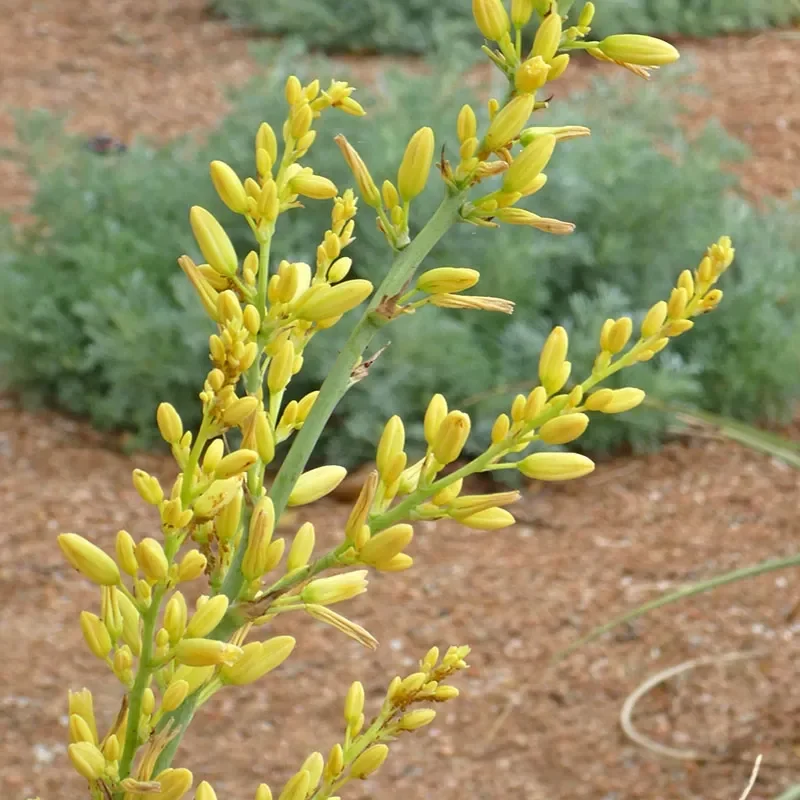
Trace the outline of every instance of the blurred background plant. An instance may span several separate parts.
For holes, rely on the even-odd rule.
[[[435,309],[404,323],[366,381],[347,396],[317,455],[351,466],[368,458],[382,419],[400,409],[419,419],[432,392],[441,390],[456,402],[477,397],[476,419],[492,420],[509,398],[483,392],[496,386],[513,386],[529,378],[547,331],[558,322],[568,328],[576,373],[585,371],[594,357],[596,332],[604,319],[630,313],[637,320],[670,287],[675,265],[690,263],[719,230],[737,231],[737,264],[725,286],[725,311],[705,321],[701,335],[677,341],[666,357],[636,367],[630,380],[667,402],[687,403],[744,420],[786,420],[800,391],[800,236],[788,208],[774,201],[758,207],[743,198],[727,166],[747,156],[745,148],[713,123],[691,141],[679,126],[680,92],[652,83],[630,91],[628,82],[598,79],[587,90],[552,108],[552,125],[574,123],[579,109],[593,136],[573,143],[570,158],[555,156],[547,171],[558,192],[547,193],[547,213],[578,224],[572,237],[519,237],[507,229],[446,238],[432,254],[439,265],[489,264],[481,283],[487,293],[519,298],[515,316],[460,314]],[[177,253],[197,254],[186,227],[183,197],[217,208],[203,166],[214,155],[240,169],[250,157],[250,133],[266,107],[279,100],[287,59],[297,60],[297,47],[268,47],[269,73],[234,96],[232,111],[204,141],[182,138],[161,146],[138,140],[124,153],[99,157],[63,131],[62,122],[43,112],[17,116],[19,151],[36,186],[28,224],[0,226],[0,276],[6,289],[0,301],[0,373],[5,384],[20,391],[27,402],[48,404],[91,419],[99,428],[130,430],[134,446],[151,444],[158,438],[151,410],[160,399],[170,400],[191,425],[195,411],[193,377],[206,361],[201,332],[208,327],[174,265]],[[427,120],[451,153],[457,144],[451,123],[464,101],[482,105],[462,80],[465,62],[434,66],[434,75],[387,74],[365,103],[374,108],[374,135],[365,140],[350,120],[341,118],[321,130],[313,167],[345,186],[350,178],[331,136],[342,132],[356,144],[376,177],[392,174],[391,156]],[[665,433],[664,417],[646,409],[589,429],[583,447],[598,453],[628,446],[637,451],[657,445]],[[325,227],[324,211],[312,205],[291,226],[287,251],[294,259],[313,261],[313,232]],[[346,324],[307,351],[306,382],[298,381],[297,394],[317,388],[332,354],[347,335]],[[376,280],[383,238],[375,228],[361,224],[352,250],[358,276]],[[248,232],[235,218],[220,215],[243,251]],[[432,190],[417,200],[421,214],[431,213],[437,198]],[[308,69],[328,75],[331,64],[307,58]],[[421,442],[421,429],[411,429],[409,443]]]

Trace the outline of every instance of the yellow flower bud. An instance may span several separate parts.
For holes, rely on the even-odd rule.
[[[193,508],[196,517],[200,519],[211,519],[221,512],[224,507],[234,499],[241,486],[241,480],[239,476],[230,478],[214,480],[206,490],[194,501]]]
[[[437,492],[431,499],[434,504],[441,506],[448,506],[459,494],[463,486],[463,479],[459,479]]]
[[[613,354],[619,353],[627,344],[632,334],[632,320],[628,317],[622,317],[615,321],[608,333],[606,344],[606,349]]]
[[[83,777],[90,781],[98,780],[104,774],[106,767],[106,760],[99,748],[90,742],[77,742],[68,746],[68,755],[71,762],[76,771]]]
[[[182,665],[176,669],[169,686],[179,681],[185,681],[188,685],[187,695],[193,694],[198,689],[215,673],[215,666],[194,667]]]
[[[557,445],[568,443],[582,435],[589,423],[589,417],[582,413],[571,413],[554,418],[545,423],[538,431],[540,439],[548,444]]]
[[[375,569],[382,572],[397,572],[409,569],[413,564],[413,559],[405,553],[400,553],[387,560],[379,561],[374,564]]]
[[[337,144],[354,176],[364,202],[368,205],[376,209],[381,206],[381,195],[370,174],[365,164],[357,152],[349,143],[343,135],[338,135],[334,140]]]
[[[106,627],[100,619],[96,615],[86,611],[82,611],[80,615],[80,625],[84,638],[92,653],[98,658],[103,660],[107,657],[112,645],[110,636]]]
[[[508,16],[501,0],[472,0],[472,11],[475,22],[482,35],[487,39],[494,41],[499,41],[510,32],[510,24]]]
[[[199,247],[207,263],[221,274],[230,277],[236,274],[238,267],[238,259],[234,248],[227,234],[217,220],[211,213],[199,206],[193,206],[190,211],[190,223]]]
[[[534,10],[534,5],[533,0],[512,0],[511,7],[511,23],[517,28],[522,28],[528,23]]]
[[[417,282],[417,289],[430,294],[459,292],[470,288],[477,284],[480,274],[477,270],[467,268],[449,267],[441,267],[426,271],[419,278]]]
[[[560,44],[562,35],[562,21],[554,4],[550,12],[543,20],[537,30],[531,52],[531,56],[541,56],[544,60],[548,62],[553,59]]]
[[[366,570],[360,570],[339,574],[331,577],[315,579],[305,586],[300,595],[304,603],[320,605],[330,605],[350,599],[366,591],[367,587]]]
[[[246,214],[248,211],[247,194],[241,181],[234,170],[224,162],[215,160],[211,162],[210,171],[212,182],[220,198],[231,211],[238,214]]]
[[[161,708],[165,712],[169,712],[175,710],[181,705],[188,695],[189,691],[189,685],[187,681],[178,679],[172,681],[164,693],[162,700]]]
[[[168,768],[160,773],[153,779],[161,785],[160,791],[152,795],[149,800],[179,800],[188,792],[192,785],[193,781],[193,775],[188,769],[176,769]]]
[[[214,630],[227,612],[229,602],[227,596],[220,594],[211,598],[196,610],[189,621],[184,636],[191,638],[203,638]]]
[[[514,192],[526,187],[543,171],[553,154],[557,139],[551,135],[545,135],[537,138],[530,144],[515,158],[503,177],[503,190],[507,192]]]
[[[138,564],[135,558],[135,542],[129,533],[124,530],[120,530],[117,535],[115,552],[117,561],[122,569],[131,577],[135,577],[138,569]]]
[[[613,395],[613,390],[607,388],[603,388],[594,392],[587,397],[584,404],[587,411],[602,411],[603,409],[610,401]]]
[[[324,766],[324,760],[322,754],[318,752],[314,752],[308,756],[300,769],[308,772],[310,777],[309,786],[314,787],[318,784],[321,777]]]
[[[136,558],[140,568],[149,582],[154,583],[160,582],[166,580],[169,570],[169,564],[161,544],[155,539],[148,537],[139,542],[136,547]]]
[[[295,639],[290,636],[278,636],[263,642],[252,642],[245,645],[242,649],[242,655],[232,664],[223,666],[220,670],[220,676],[224,683],[235,685],[244,685],[254,682],[283,663],[290,655],[295,645]]]
[[[537,55],[524,61],[517,69],[514,76],[515,88],[520,92],[532,94],[545,85],[551,71],[551,67],[542,57]]]
[[[290,191],[303,196],[319,200],[330,199],[336,196],[338,192],[336,185],[329,179],[319,175],[301,173],[290,181]]]
[[[363,279],[354,279],[332,286],[325,284],[320,284],[319,289],[306,299],[302,297],[294,311],[299,319],[316,322],[339,316],[353,309],[362,303],[373,292],[373,285],[370,281]]]
[[[344,479],[347,473],[344,467],[332,465],[317,468],[301,474],[290,494],[288,501],[288,507],[304,505],[316,501],[333,491]]]
[[[257,789],[255,797],[255,800],[273,800],[272,793],[268,785],[261,783]]]
[[[344,758],[342,746],[336,742],[331,749],[327,760],[324,767],[324,775],[328,780],[332,780],[338,777],[344,769]]]
[[[92,741],[97,743],[97,731],[93,707],[93,698],[90,690],[85,688],[78,692],[68,691],[68,711],[70,716],[75,715],[79,716],[86,722],[90,729],[92,734]]]
[[[71,743],[84,742],[88,742],[96,744],[95,736],[89,724],[79,714],[72,714],[69,718],[69,738]]]
[[[677,61],[680,57],[678,50],[670,44],[662,40],[649,36],[634,34],[618,34],[607,37],[599,43],[598,48],[603,54],[615,61],[630,64],[648,67],[663,66]]]
[[[459,140],[462,144],[467,141],[476,138],[477,134],[477,119],[474,111],[467,103],[460,110],[457,119],[457,135]]]
[[[353,778],[360,779],[365,779],[380,768],[388,756],[389,748],[384,744],[378,744],[370,747],[357,757],[352,766],[350,774]]]
[[[459,517],[458,520],[461,524],[473,529],[490,531],[500,529],[514,524],[515,520],[511,513],[504,508],[496,507],[492,507],[465,517]]]
[[[266,151],[273,164],[277,159],[277,139],[274,131],[268,123],[262,122],[258,130],[256,136],[256,150],[261,149]]]
[[[515,97],[496,114],[491,122],[483,143],[483,149],[492,152],[499,149],[517,137],[527,122],[533,110],[534,98],[532,94],[523,94]]]
[[[308,771],[304,770],[300,770],[285,784],[284,788],[279,797],[279,800],[306,800],[309,792],[310,784],[310,775]]]
[[[244,491],[241,486],[234,496],[233,500],[222,508],[215,520],[215,531],[218,539],[222,542],[226,543],[232,541],[236,535],[240,525]]]
[[[213,788],[207,781],[204,781],[196,788],[194,800],[217,800],[217,795]]]
[[[542,481],[558,481],[578,479],[592,472],[595,466],[593,461],[584,455],[572,453],[557,453],[543,452],[530,455],[518,462],[517,466],[520,472],[527,477]]]
[[[164,627],[168,632],[171,644],[175,644],[185,634],[188,614],[185,598],[181,592],[175,591],[167,603],[165,608],[163,621]]]
[[[240,475],[248,470],[258,459],[258,455],[255,451],[246,449],[241,449],[229,454],[222,459],[215,470],[216,477],[222,479]]]
[[[494,445],[501,441],[507,436],[510,429],[510,418],[505,414],[500,414],[495,421],[491,433],[491,440]]]
[[[399,720],[399,728],[403,731],[414,731],[431,723],[436,716],[436,711],[432,709],[420,709],[405,713]]]
[[[315,532],[314,525],[310,522],[305,522],[298,530],[292,542],[287,558],[286,568],[287,574],[307,565],[312,554],[315,543]]]
[[[520,493],[514,489],[510,491],[485,494],[464,496],[454,499],[450,506],[449,511],[452,516],[457,519],[475,514],[489,508],[505,506],[517,502],[520,498]]]
[[[184,638],[178,644],[176,648],[176,660],[181,664],[197,667],[214,666],[234,663],[242,652],[241,648],[225,642],[200,638],[196,639]]]
[[[363,686],[359,681],[355,681],[351,685],[346,696],[344,711],[344,716],[349,728],[360,719],[364,710],[365,694]]]
[[[359,551],[359,559],[364,563],[372,565],[390,560],[396,555],[402,552],[413,539],[413,529],[411,525],[405,523],[401,523],[390,527],[378,533],[370,538]]]
[[[432,449],[435,459],[441,464],[446,465],[456,460],[460,454],[470,434],[471,424],[469,416],[462,411],[451,411],[442,421],[433,444]]]
[[[76,533],[66,533],[58,536],[58,543],[66,559],[70,565],[96,584],[109,586],[118,584],[120,580],[120,574],[116,563],[102,550],[98,547]]]
[[[403,451],[405,440],[405,432],[403,423],[400,417],[396,415],[388,420],[385,426],[378,444],[376,459],[376,464],[381,475],[385,475],[389,468],[389,465],[396,455]]]
[[[621,413],[632,409],[640,405],[645,398],[645,392],[637,388],[628,387],[620,389],[614,390],[610,401],[601,408],[602,413],[610,414]]]
[[[457,698],[460,693],[456,687],[447,685],[438,686],[435,692],[434,697],[436,701],[441,702]]]
[[[424,436],[429,446],[433,446],[434,441],[435,441],[440,427],[448,412],[448,408],[447,403],[443,395],[437,393],[431,399],[426,410],[424,421]]]
[[[119,740],[115,734],[111,734],[107,738],[103,747],[103,754],[105,759],[110,762],[117,761],[119,760],[121,753],[121,748]]]
[[[398,171],[397,187],[401,198],[405,201],[409,201],[421,193],[426,185],[432,162],[435,143],[432,129],[428,127],[423,127],[412,136],[405,151],[404,156]]]
[[[641,326],[641,338],[648,338],[657,334],[663,326],[667,316],[667,302],[660,301],[651,307],[644,319]]]
[[[566,330],[562,326],[557,326],[549,334],[541,351],[539,363],[539,378],[541,383],[548,395],[560,390],[564,384],[563,371],[568,348],[568,338]]]
[[[163,499],[164,495],[163,490],[157,478],[139,469],[134,469],[132,475],[133,484],[135,488],[144,501],[152,505],[158,505]]]
[[[166,442],[170,444],[177,444],[183,435],[183,427],[181,419],[174,407],[168,403],[162,403],[158,406],[157,413],[157,421],[160,433]]]
[[[205,556],[197,550],[190,550],[183,557],[178,567],[177,577],[179,582],[186,582],[194,580],[204,573],[207,564],[207,560]]]

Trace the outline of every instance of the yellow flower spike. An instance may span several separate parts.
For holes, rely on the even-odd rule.
[[[256,794],[254,800],[273,800],[273,796],[271,790],[267,784],[261,783],[257,789]]]
[[[69,724],[68,726],[70,743],[89,742],[96,745],[96,740],[93,732],[88,723],[79,714],[72,714],[69,718]]]
[[[138,564],[135,558],[135,542],[129,533],[125,530],[121,530],[117,533],[115,548],[115,553],[117,561],[122,570],[132,577],[135,577],[138,570]]]
[[[207,560],[205,556],[197,550],[190,550],[183,557],[178,567],[177,574],[178,582],[188,582],[196,579],[205,572],[207,564]]]
[[[659,301],[650,308],[641,325],[641,338],[649,338],[659,332],[663,326],[667,316],[668,310],[667,302]]]
[[[296,642],[292,636],[278,636],[263,642],[252,642],[245,645],[242,649],[242,655],[231,664],[222,666],[220,670],[220,677],[224,683],[234,685],[246,685],[256,681],[282,664],[289,656],[293,650]]]
[[[238,261],[235,250],[227,234],[213,215],[204,208],[197,206],[193,206],[190,211],[190,223],[199,247],[208,264],[221,274],[228,276],[234,276],[238,269]]]
[[[376,462],[379,472],[383,475],[386,473],[392,460],[398,453],[402,452],[405,444],[405,430],[402,420],[399,416],[395,415],[388,420],[384,427],[377,449]]]
[[[215,532],[218,539],[222,542],[231,542],[234,538],[239,528],[243,503],[244,488],[240,487],[232,501],[223,507],[221,511],[217,516],[215,522]]]
[[[230,478],[214,480],[208,488],[194,501],[193,508],[196,518],[204,520],[211,519],[221,512],[224,507],[233,500],[241,487],[241,480],[238,476]]]
[[[290,182],[290,192],[318,200],[330,199],[334,197],[338,194],[338,190],[332,181],[322,176],[313,174],[307,175],[301,174],[294,178]]]
[[[522,28],[529,22],[534,10],[533,0],[512,0],[511,5],[511,23],[517,28]]]
[[[207,781],[203,781],[196,789],[194,800],[217,800],[217,795],[212,786]]]
[[[300,770],[286,783],[283,790],[279,796],[279,800],[306,800],[310,787],[310,774],[305,770]]]
[[[397,186],[400,197],[407,202],[413,199],[423,191],[427,182],[432,162],[435,143],[433,131],[428,127],[423,127],[414,133],[408,144],[398,171]]]
[[[225,642],[200,638],[196,639],[184,638],[176,646],[175,656],[178,663],[188,666],[195,667],[217,666],[235,663],[236,659],[242,655],[242,648]]]
[[[220,594],[211,598],[196,610],[188,622],[184,636],[188,638],[203,638],[214,630],[222,619],[227,611],[229,603],[227,596]]]
[[[161,790],[147,798],[149,800],[180,800],[191,789],[193,781],[193,774],[187,769],[176,769],[168,768],[160,773],[155,777],[155,781],[161,785]]]
[[[366,592],[367,588],[367,570],[358,570],[336,575],[331,577],[315,579],[305,586],[299,595],[304,603],[326,606],[345,601]]]
[[[420,709],[405,713],[399,720],[399,729],[403,731],[414,731],[430,724],[436,718],[436,711],[432,709]]]
[[[165,712],[170,712],[175,710],[181,705],[188,695],[189,691],[189,685],[187,681],[181,679],[172,681],[164,693],[162,698],[161,709]]]
[[[164,494],[158,479],[139,469],[134,469],[132,475],[133,484],[142,499],[146,502],[152,505],[157,505],[163,500]]]
[[[215,471],[215,477],[222,479],[240,475],[245,472],[258,461],[258,453],[252,450],[244,449],[240,449],[229,454],[221,459]]]
[[[365,164],[357,152],[349,143],[343,135],[337,135],[334,140],[337,144],[353,174],[364,202],[368,205],[376,209],[381,207],[381,195],[370,174]]]
[[[560,44],[562,35],[562,20],[554,3],[549,13],[543,20],[537,30],[531,52],[531,56],[541,56],[543,60],[548,62],[554,58]]]
[[[491,440],[494,445],[505,439],[510,429],[510,418],[505,414],[500,414],[496,419],[491,431]]]
[[[475,113],[471,106],[465,104],[460,110],[457,119],[457,134],[460,144],[477,137],[477,121]]]
[[[77,742],[68,746],[68,755],[71,762],[76,771],[83,777],[90,781],[95,781],[104,775],[106,767],[106,760],[99,748],[90,742]]]
[[[544,453],[535,453],[517,462],[517,467],[522,474],[529,478],[541,481],[561,481],[577,479],[591,473],[595,467],[594,462],[584,455],[573,453]]]
[[[549,81],[555,81],[563,75],[569,65],[571,56],[567,53],[563,53],[554,57],[551,61],[547,79]]]
[[[355,681],[351,685],[346,696],[344,708],[344,718],[348,726],[351,727],[362,717],[364,711],[365,695],[364,687],[359,681]]]
[[[188,615],[188,611],[186,601],[183,595],[180,591],[175,591],[165,606],[163,621],[164,627],[168,632],[171,644],[175,644],[185,634]]]
[[[470,433],[471,423],[469,416],[462,411],[452,411],[443,419],[435,438],[432,448],[433,453],[438,463],[445,465],[450,464],[458,458],[465,445]]]
[[[389,749],[385,744],[377,744],[370,747],[357,757],[352,766],[350,772],[351,777],[357,779],[365,779],[378,770],[388,757]]]
[[[110,586],[118,584],[120,580],[120,574],[116,563],[104,551],[81,536],[74,533],[65,533],[58,536],[58,543],[66,559],[70,565],[91,581],[102,586]]]
[[[569,235],[576,229],[574,223],[564,221],[552,218],[543,217],[521,208],[501,208],[493,216],[496,221],[517,225],[524,225],[535,228],[544,232],[556,235]]]
[[[80,615],[80,626],[85,640],[89,648],[94,655],[101,660],[105,660],[111,649],[112,644],[110,636],[104,624],[96,615],[86,611],[82,611]]]
[[[684,288],[676,288],[672,290],[667,308],[667,317],[672,320],[682,318],[685,314],[688,303],[689,297]]]
[[[390,560],[405,549],[413,538],[413,529],[411,525],[405,523],[401,523],[390,527],[371,537],[359,551],[359,558],[362,562],[372,565]]]
[[[578,412],[560,416],[548,421],[537,431],[541,440],[548,444],[555,445],[565,444],[574,440],[583,434],[589,424],[589,417],[585,414]]]
[[[534,98],[532,94],[523,94],[515,97],[501,109],[497,113],[491,121],[482,145],[483,149],[489,152],[496,151],[516,138],[525,126],[533,110]]]
[[[633,327],[632,320],[628,317],[621,317],[613,323],[608,333],[606,347],[604,348],[613,354],[619,353],[627,344],[632,334]]]
[[[558,391],[563,387],[562,370],[566,359],[568,348],[568,336],[566,330],[560,326],[556,326],[548,336],[541,351],[538,370],[540,382],[549,396]]]
[[[514,75],[514,84],[516,89],[520,92],[532,94],[545,85],[551,72],[551,67],[542,57],[537,55],[524,61],[517,69]]]
[[[452,267],[438,267],[422,273],[417,282],[417,289],[430,294],[451,293],[463,291],[472,287],[478,283],[481,274],[476,270],[468,268]]]
[[[493,507],[464,517],[458,517],[458,522],[463,525],[472,529],[488,531],[501,529],[515,524],[515,520],[512,514],[505,509],[497,507]]]
[[[472,11],[475,22],[482,35],[487,39],[498,42],[509,33],[510,23],[508,15],[501,0],[472,0]]]
[[[149,582],[156,583],[166,580],[169,570],[169,564],[165,553],[160,543],[151,537],[147,537],[139,542],[136,547],[136,558],[140,568]]]
[[[645,392],[640,389],[628,387],[628,388],[613,390],[612,396],[609,402],[599,409],[602,413],[611,414],[621,413],[635,408],[641,404],[645,398]]]
[[[293,507],[311,503],[323,497],[333,491],[346,477],[347,471],[343,466],[329,465],[313,469],[300,475],[288,499],[288,506]]]
[[[157,413],[157,423],[162,437],[168,443],[173,445],[179,443],[183,435],[183,425],[180,417],[174,407],[168,403],[162,403],[158,406]]]
[[[460,493],[463,487],[463,479],[458,479],[458,480],[436,493],[431,499],[434,504],[440,506],[448,506]]]
[[[552,157],[556,144],[556,136],[546,135],[537,138],[530,144],[515,158],[503,177],[503,190],[507,192],[517,192],[526,187],[542,172]]]
[[[598,48],[603,54],[614,61],[647,67],[663,66],[677,61],[680,57],[678,50],[670,44],[662,40],[649,36],[634,34],[617,34],[605,38],[599,43]]]
[[[267,122],[262,122],[258,130],[256,136],[256,150],[261,149],[266,151],[272,163],[276,163],[278,154],[277,139],[275,133],[271,126]]]
[[[589,411],[602,411],[605,406],[610,402],[613,396],[613,389],[604,388],[594,392],[587,397],[583,406]]]
[[[315,530],[314,525],[310,522],[306,522],[300,527],[295,535],[287,557],[286,568],[287,573],[291,573],[295,570],[306,566],[311,558],[315,544]]]
[[[296,316],[300,319],[312,322],[317,322],[344,314],[360,305],[373,292],[373,285],[370,281],[363,279],[354,279],[332,286],[320,284],[318,289],[309,297],[301,298],[295,310]]]
[[[307,771],[310,777],[310,787],[314,787],[319,783],[325,763],[322,754],[318,752],[314,752],[308,756],[301,767],[301,769]]]
[[[233,212],[239,214],[246,214],[248,210],[247,194],[241,180],[233,169],[224,162],[216,160],[210,163],[210,173],[212,182],[223,203]]]

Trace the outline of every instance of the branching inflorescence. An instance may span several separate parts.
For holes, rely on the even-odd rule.
[[[683,271],[668,300],[655,303],[635,333],[631,318],[608,319],[602,327],[593,370],[579,381],[572,379],[566,330],[553,328],[541,352],[537,386],[496,418],[486,450],[466,464],[459,460],[471,429],[470,417],[435,394],[423,419],[427,452],[409,461],[401,417],[388,419],[377,447],[376,469],[366,478],[335,549],[318,553],[313,523],[301,523],[288,548],[273,533],[287,509],[305,506],[331,493],[347,474],[336,464],[305,470],[315,444],[342,395],[368,375],[370,360],[362,357],[376,333],[402,315],[425,312],[424,306],[512,313],[511,300],[468,293],[481,277],[476,269],[443,265],[417,274],[417,269],[441,237],[458,222],[491,228],[503,224],[529,226],[551,234],[569,234],[572,223],[540,216],[517,204],[545,187],[545,169],[556,148],[590,131],[582,126],[530,127],[530,117],[549,106],[538,94],[567,69],[572,52],[581,50],[642,75],[679,57],[673,46],[648,36],[624,35],[588,41],[595,6],[585,3],[575,25],[567,26],[570,0],[512,0],[510,16],[500,0],[473,0],[473,15],[488,44],[482,49],[508,79],[508,96],[489,102],[489,124],[481,131],[474,109],[465,104],[455,121],[459,158],[438,161],[445,199],[428,222],[415,233],[413,202],[428,184],[436,148],[431,128],[417,130],[406,148],[395,181],[376,183],[356,150],[341,136],[336,141],[352,171],[362,202],[372,208],[394,257],[380,287],[349,277],[358,199],[301,163],[315,141],[314,122],[328,110],[364,115],[345,82],[302,84],[294,75],[285,82],[288,113],[279,137],[266,121],[255,135],[255,174],[242,180],[225,162],[213,161],[210,176],[224,205],[247,220],[258,247],[240,258],[220,223],[207,209],[192,207],[189,220],[205,264],[183,255],[178,261],[218,330],[209,340],[211,366],[201,391],[202,423],[196,432],[186,431],[178,413],[168,402],[159,405],[156,422],[181,471],[169,490],[141,469],[132,473],[136,490],[158,512],[162,537],[137,540],[120,530],[114,558],[77,533],[62,534],[58,540],[67,562],[100,587],[100,614],[82,611],[80,625],[91,652],[108,664],[125,691],[112,727],[98,732],[90,690],[69,694],[69,757],[95,800],[180,800],[194,786],[191,771],[171,766],[179,742],[198,708],[228,686],[253,684],[289,657],[296,641],[290,636],[269,636],[269,623],[279,615],[305,613],[369,648],[378,645],[370,632],[332,608],[366,591],[368,571],[395,572],[409,569],[414,521],[448,518],[488,532],[514,524],[508,508],[520,497],[517,491],[465,494],[464,479],[479,473],[513,469],[536,481],[579,479],[595,467],[587,456],[565,450],[524,453],[535,443],[566,445],[581,437],[593,413],[618,414],[641,404],[645,393],[636,388],[601,388],[611,374],[651,358],[694,325],[694,318],[714,308],[723,296],[715,285],[734,257],[726,236],[710,247],[695,271]],[[421,661],[417,672],[392,681],[378,714],[367,725],[362,684],[353,683],[345,701],[345,734],[326,756],[313,752],[279,793],[281,800],[321,800],[337,795],[349,781],[365,778],[382,766],[392,738],[431,723],[436,705],[459,695],[448,679],[466,666],[467,647],[451,647],[442,657],[434,646]],[[305,200],[332,201],[331,224],[318,245],[314,266],[273,255],[276,224]],[[302,366],[307,344],[370,299],[319,391],[287,402],[284,393]],[[189,609],[181,587],[205,579],[209,590]],[[289,448],[271,485],[265,484],[265,471],[284,442]],[[538,23],[531,48],[523,56],[523,31],[533,19]],[[214,800],[216,793],[205,781],[194,790],[196,800]],[[255,789],[256,800],[273,797],[266,783]]]

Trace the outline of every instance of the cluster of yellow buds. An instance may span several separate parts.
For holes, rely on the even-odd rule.
[[[502,222],[569,234],[572,224],[537,215],[515,204],[543,188],[557,143],[589,134],[585,126],[528,126],[531,113],[547,106],[536,93],[565,72],[573,49],[641,71],[677,58],[671,46],[648,37],[622,36],[587,42],[595,7],[588,2],[571,28],[551,0],[512,0],[510,17],[501,0],[472,0],[476,24],[496,48],[483,48],[510,81],[507,102],[490,101],[488,127],[479,135],[475,110],[465,104],[458,116],[459,163],[454,167],[441,158],[446,197],[430,221],[412,237],[411,203],[427,186],[435,149],[433,131],[423,126],[410,138],[395,179],[376,184],[358,153],[342,136],[336,139],[365,203],[376,211],[378,225],[397,255],[377,292],[369,281],[349,278],[353,261],[344,251],[354,240],[356,197],[301,163],[315,139],[314,121],[329,107],[358,116],[364,113],[347,83],[333,81],[327,90],[291,76],[284,87],[289,111],[281,129],[282,149],[274,129],[264,121],[255,135],[255,174],[242,180],[227,163],[211,162],[211,179],[223,204],[245,219],[259,247],[240,259],[227,233],[209,210],[194,206],[188,215],[204,264],[183,255],[178,261],[218,330],[209,337],[210,368],[199,392],[203,419],[197,432],[188,431],[174,406],[162,402],[156,413],[158,427],[180,470],[170,489],[142,469],[133,472],[135,490],[158,512],[162,540],[118,532],[113,557],[78,533],[63,533],[57,541],[68,563],[100,588],[100,614],[82,611],[79,624],[89,650],[107,665],[126,692],[106,735],[100,737],[89,690],[69,695],[69,758],[94,798],[182,800],[195,782],[189,770],[171,767],[175,750],[196,710],[225,687],[251,684],[276,668],[294,651],[293,636],[250,637],[282,614],[301,612],[372,649],[378,644],[368,631],[333,608],[366,592],[368,571],[399,572],[412,567],[413,522],[448,517],[476,530],[497,530],[515,522],[507,508],[520,498],[517,490],[470,495],[465,480],[475,474],[510,468],[536,480],[568,480],[589,473],[595,465],[584,454],[536,451],[512,460],[534,444],[565,446],[583,434],[592,412],[619,413],[641,404],[644,394],[638,388],[594,388],[622,368],[649,359],[722,299],[715,284],[734,257],[727,237],[711,247],[695,272],[683,271],[668,301],[654,304],[641,323],[640,336],[632,346],[633,321],[627,317],[605,322],[591,376],[570,387],[567,332],[555,327],[542,349],[537,386],[495,419],[486,451],[464,462],[472,420],[438,394],[431,399],[423,420],[425,453],[410,458],[402,418],[388,419],[378,444],[375,470],[367,476],[335,548],[319,554],[315,525],[302,519],[290,539],[275,535],[301,508],[330,494],[345,479],[346,469],[334,463],[307,469],[312,450],[340,398],[370,367],[362,357],[376,331],[398,316],[426,306],[512,312],[511,300],[466,294],[481,278],[473,268],[446,266],[415,272],[446,231],[459,220],[492,228]],[[365,728],[363,687],[356,681],[346,697],[346,734],[326,758],[314,752],[283,788],[278,800],[329,798],[351,780],[367,778],[385,762],[390,739],[429,724],[436,714],[430,706],[459,694],[446,680],[464,667],[468,648],[450,648],[441,660],[433,647],[414,674],[392,681],[378,716]],[[302,206],[301,198],[332,201],[331,222],[317,247],[315,265],[271,257],[273,238],[280,216]],[[370,304],[341,350],[320,390],[285,402],[292,378],[302,369],[306,345],[371,296]],[[264,471],[276,459],[276,448],[291,438],[291,446],[271,486]],[[209,583],[190,612],[183,585],[204,577]],[[530,51],[523,56],[522,31],[536,15],[539,22]],[[484,196],[470,197],[477,183],[496,175],[500,186]],[[205,781],[196,788],[195,800],[216,800],[214,789]],[[264,783],[256,791],[256,800],[272,800]]]

